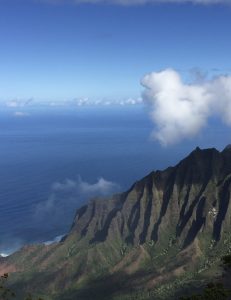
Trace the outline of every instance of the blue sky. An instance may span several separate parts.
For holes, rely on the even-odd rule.
[[[0,8],[0,100],[7,100],[16,98],[27,99],[31,97],[41,100],[61,100],[82,97],[113,99],[133,97],[139,97],[142,89],[140,82],[141,78],[147,73],[169,68],[175,69],[186,79],[190,78],[192,69],[198,68],[210,74],[229,73],[231,69],[230,57],[231,49],[231,9],[228,5],[160,4],[150,4],[133,6],[94,4],[53,4],[46,1],[42,3],[34,1],[7,1],[1,0]]]

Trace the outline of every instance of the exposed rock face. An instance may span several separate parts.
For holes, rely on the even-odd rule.
[[[141,180],[135,183],[129,191],[120,195],[115,195],[111,199],[101,200],[93,200],[87,205],[78,210],[75,219],[70,235],[76,235],[77,239],[87,238],[90,244],[102,242],[117,238],[121,239],[126,243],[134,245],[142,244],[148,241],[161,242],[161,236],[165,236],[166,234],[173,235],[182,241],[184,248],[192,243],[199,233],[203,233],[217,241],[220,240],[223,230],[229,230],[230,226],[230,194],[231,172],[231,152],[229,148],[226,149],[221,153],[215,149],[200,150],[198,147],[185,159],[175,166],[162,171],[153,172]]]
[[[134,184],[127,192],[115,195],[108,199],[94,199],[77,211],[72,227],[68,235],[59,243],[48,246],[41,245],[25,247],[21,250],[8,258],[0,260],[0,268],[12,270],[15,274],[13,282],[21,287],[30,286],[32,290],[37,291],[38,281],[40,287],[44,292],[43,296],[52,295],[53,299],[92,299],[91,286],[96,287],[93,293],[95,299],[121,299],[129,293],[137,293],[137,289],[144,291],[140,299],[152,299],[153,295],[158,299],[169,299],[169,293],[163,293],[163,287],[167,285],[167,291],[172,293],[177,291],[188,282],[195,280],[213,266],[219,265],[219,259],[223,255],[231,252],[231,209],[230,200],[231,178],[231,147],[226,147],[222,152],[212,149],[201,150],[197,148],[187,157],[174,167],[170,167],[163,171],[155,171]],[[120,285],[121,293],[118,298],[118,291],[113,289],[115,285]],[[25,272],[24,281],[20,281],[20,272]],[[105,284],[97,282],[103,276]]]

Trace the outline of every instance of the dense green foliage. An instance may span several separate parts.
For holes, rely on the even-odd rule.
[[[190,296],[184,296],[179,299],[180,300],[223,300],[230,299],[231,294],[231,290],[225,288],[223,284],[219,282],[217,283],[209,283],[200,294],[194,294]],[[10,300],[17,299],[17,297],[14,291],[7,286],[8,274],[6,273],[0,277],[0,300]],[[222,258],[222,264],[226,271],[231,269],[231,255],[227,255],[223,257]],[[41,298],[35,299],[32,295],[28,294],[24,299],[25,300],[42,300]],[[137,299],[141,299],[138,295]]]
[[[211,283],[207,285],[207,286],[202,293],[203,294],[198,294],[187,297],[181,297],[180,300],[222,300],[229,299],[227,298],[231,295],[231,291],[227,289],[225,289],[222,283]]]

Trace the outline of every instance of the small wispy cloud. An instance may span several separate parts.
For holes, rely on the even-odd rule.
[[[46,224],[46,228],[55,228],[60,229],[69,226],[75,213],[76,209],[86,201],[92,198],[97,197],[104,197],[110,195],[119,191],[121,186],[113,182],[107,180],[103,178],[99,178],[95,183],[90,183],[83,180],[78,176],[76,180],[67,179],[62,182],[55,182],[52,186],[50,195],[47,200],[39,203],[35,208],[35,212],[32,219],[40,223]]]
[[[96,4],[119,5],[128,6],[135,5],[156,4],[165,4],[169,3],[176,4],[184,4],[189,3],[194,4],[205,5],[226,4],[230,4],[230,0],[39,0],[35,0],[38,2],[45,2],[53,4],[64,4],[68,3],[75,4]]]
[[[1,234],[0,245],[0,256],[7,256],[18,250],[20,248],[25,244],[42,242],[47,245],[58,242],[63,238],[63,233],[67,233],[72,222],[77,209],[87,201],[90,199],[97,197],[104,197],[119,192],[121,188],[118,184],[107,180],[102,177],[92,183],[82,180],[79,175],[75,180],[71,179],[67,179],[62,182],[56,182],[52,184],[50,194],[46,200],[42,201],[35,205],[34,211],[31,215],[31,219],[27,221],[33,230],[33,236],[27,236],[27,234],[23,236],[16,235]],[[39,235],[35,234],[39,231]]]
[[[130,98],[123,100],[122,100],[118,103],[123,106],[126,105],[133,105],[142,104],[143,102],[142,98],[140,97],[138,98]]]
[[[5,105],[10,108],[15,108],[24,107],[32,104],[33,102],[33,98],[28,98],[30,99],[15,99],[9,100],[5,102]]]
[[[142,104],[142,97],[116,98],[99,98],[79,97],[69,99],[64,99],[40,100],[36,100],[32,98],[28,99],[15,99],[4,101],[6,100],[0,100],[0,106],[6,107],[11,110],[15,109],[19,110],[15,114],[16,116],[20,116],[20,110],[29,107],[48,107],[52,108],[65,107],[70,107],[75,108],[86,106],[110,106],[117,105],[126,106],[130,106]]]
[[[65,235],[58,235],[60,236],[56,236],[54,239],[50,240],[44,242],[45,245],[51,245],[51,244],[60,242]]]
[[[20,111],[16,111],[15,113],[14,111],[14,116],[17,117],[21,117],[19,118],[23,117],[26,117],[30,115],[29,113]]]
[[[155,125],[155,129],[153,130],[152,137],[157,140],[163,145],[169,145],[180,141],[185,138],[190,138],[198,134],[206,125],[210,117],[215,116],[221,119],[227,125],[231,126],[231,76],[225,75],[221,75],[212,79],[201,79],[195,83],[184,83],[181,78],[180,74],[176,71],[172,69],[167,69],[160,72],[154,72],[146,75],[141,82],[145,89],[143,95],[144,102],[151,107],[151,111],[150,115],[152,120]]]
[[[62,106],[67,107],[73,107],[92,106],[111,106],[115,105],[126,106],[130,106],[142,104],[142,99],[141,97],[133,98],[132,97],[123,99],[91,99],[87,97],[81,97],[79,98],[75,98],[71,100],[59,101],[55,101],[49,102],[49,106],[54,107],[58,107]]]
[[[52,190],[55,192],[74,192],[77,196],[81,195],[86,197],[95,196],[105,196],[111,193],[113,189],[118,188],[118,185],[112,182],[108,181],[103,178],[102,177],[97,180],[97,182],[92,184],[84,181],[82,179],[79,175],[76,180],[67,179],[63,182],[57,182],[52,185]]]

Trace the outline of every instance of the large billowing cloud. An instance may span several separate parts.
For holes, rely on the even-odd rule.
[[[89,3],[94,4],[107,4],[126,5],[136,5],[151,4],[172,3],[182,3],[203,4],[207,5],[212,4],[230,4],[230,0],[40,0],[41,2],[60,3],[66,3],[81,4],[85,4]]]
[[[155,125],[155,128],[152,134],[153,138],[157,139],[161,144],[166,145],[172,144],[186,138],[192,137],[199,133],[206,124],[210,116],[219,116],[227,125],[231,125],[231,76],[220,76],[210,80],[195,84],[185,84],[182,80],[178,72],[172,69],[168,69],[160,72],[154,72],[146,75],[141,82],[145,89],[143,94],[143,98],[146,103],[151,106],[151,118]]]

